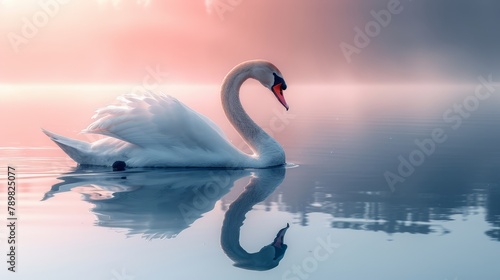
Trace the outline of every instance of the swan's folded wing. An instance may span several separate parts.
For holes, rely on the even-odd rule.
[[[198,149],[216,152],[221,149],[227,149],[230,144],[223,132],[208,118],[196,112],[174,98],[166,95],[149,93],[142,96],[134,95],[125,95],[118,98],[119,104],[106,107],[98,110],[94,116],[97,120],[82,132],[100,134],[116,138],[144,148],[153,149],[182,149],[187,148],[191,150]]]

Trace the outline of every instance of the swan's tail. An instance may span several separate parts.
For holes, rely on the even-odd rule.
[[[43,132],[52,140],[70,157],[75,161],[79,163],[85,162],[85,158],[87,157],[91,150],[91,144],[86,142],[58,135],[49,131],[42,129]]]

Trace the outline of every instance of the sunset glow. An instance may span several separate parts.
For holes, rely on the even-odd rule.
[[[0,7],[0,34],[4,34],[0,44],[0,83],[135,83],[143,78],[146,67],[159,67],[170,74],[168,83],[219,83],[230,68],[241,61],[257,58],[269,59],[281,68],[292,83],[350,84],[363,83],[473,83],[478,70],[473,61],[483,61],[487,72],[494,72],[495,56],[486,57],[495,48],[486,46],[487,38],[481,35],[475,41],[475,52],[465,36],[447,32],[441,18],[427,20],[427,10],[438,4],[401,2],[397,14],[391,15],[391,22],[396,22],[378,30],[376,36],[369,39],[368,46],[350,54],[339,46],[343,44],[353,46],[360,30],[376,21],[372,16],[386,9],[388,3],[368,4],[357,1],[300,1],[290,5],[285,1],[251,1],[207,0],[185,1],[123,0],[70,1],[55,0],[23,1],[3,0]],[[482,22],[469,22],[471,26],[484,29]],[[415,40],[421,42],[408,48],[403,47]],[[457,3],[457,8],[466,9],[465,5]]]

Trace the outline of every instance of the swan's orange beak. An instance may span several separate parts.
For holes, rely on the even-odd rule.
[[[272,90],[274,94],[281,104],[285,107],[287,111],[289,110],[289,106],[288,106],[283,94],[282,85],[282,83],[278,83],[272,87]]]

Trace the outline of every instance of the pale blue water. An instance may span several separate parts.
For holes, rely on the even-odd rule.
[[[4,140],[0,151],[2,172],[0,219],[6,222],[6,165],[15,166],[18,178],[18,273],[8,272],[6,261],[0,267],[2,279],[300,279],[434,279],[438,280],[499,279],[500,269],[497,264],[500,251],[500,117],[500,90],[485,100],[480,100],[477,110],[466,110],[460,126],[443,118],[443,114],[475,92],[473,88],[351,88],[291,87],[286,93],[291,109],[287,115],[281,115],[283,110],[269,98],[269,107],[258,102],[248,104],[249,112],[284,145],[289,166],[265,170],[133,169],[118,173],[105,168],[78,168],[34,127],[43,127],[73,137],[80,128],[59,118],[41,120],[41,115],[58,115],[58,111],[45,109],[76,105],[66,119],[90,118],[91,110],[108,102],[91,102],[96,89],[80,90],[61,104],[52,104],[59,98],[38,90],[35,100],[11,101],[10,105],[20,107],[17,118],[32,118],[23,129],[32,131],[18,141]],[[185,102],[202,111],[207,102],[219,101],[215,90],[213,94],[196,95]],[[432,139],[433,129],[441,129],[440,143],[428,144],[428,154],[417,152],[416,140]],[[206,114],[215,119],[237,144],[237,137],[219,113],[206,110]],[[270,246],[277,234],[288,222],[289,227],[284,238],[286,250]],[[412,175],[398,172],[400,155],[411,164],[409,157],[414,153]],[[1,226],[0,253],[7,259],[7,227]],[[22,106],[28,102],[39,102],[44,101],[39,110],[23,111]],[[401,178],[391,187],[384,176],[388,171]],[[118,91],[106,89],[102,94],[112,100]]]

